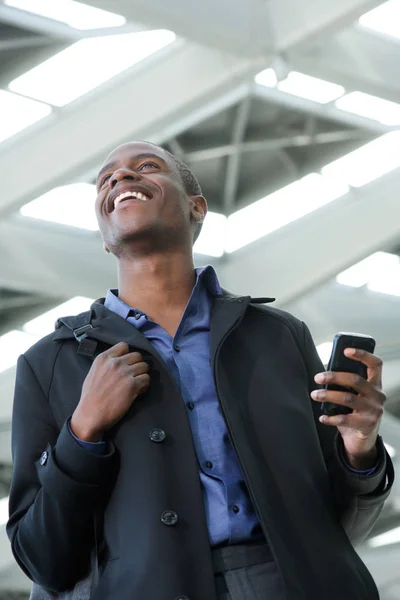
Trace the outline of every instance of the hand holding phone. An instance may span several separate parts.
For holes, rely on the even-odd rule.
[[[372,354],[374,353],[376,342],[371,336],[361,334],[349,333],[338,333],[334,339],[332,352],[327,369],[329,371],[353,373],[367,379],[367,368],[363,363],[351,359],[345,356],[344,351],[347,348],[355,348],[367,351]],[[324,402],[321,406],[321,410],[324,415],[331,416],[342,414],[348,414],[352,412],[351,408],[330,402]],[[326,385],[324,388],[328,390],[350,392],[355,393],[351,389],[336,385]]]

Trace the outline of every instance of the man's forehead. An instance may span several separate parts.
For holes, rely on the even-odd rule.
[[[163,149],[151,144],[144,142],[128,142],[118,147],[111,152],[106,159],[103,164],[106,164],[112,162],[117,162],[120,160],[134,159],[138,155],[146,153],[154,155],[166,160],[168,160]]]

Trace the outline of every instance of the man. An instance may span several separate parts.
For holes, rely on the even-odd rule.
[[[72,590],[89,573],[92,600],[373,600],[379,597],[372,578],[351,545],[367,536],[380,512],[393,481],[392,466],[378,433],[385,398],[381,388],[381,360],[364,352],[345,351],[349,357],[368,365],[368,381],[349,374],[324,373],[307,327],[288,313],[263,305],[272,300],[233,296],[222,290],[212,267],[194,270],[191,248],[208,209],[194,176],[177,158],[149,143],[127,143],[113,151],[98,175],[96,210],[105,248],[118,259],[119,288],[93,304],[90,313],[58,320],[56,333],[45,337],[18,360],[13,423],[14,476],[11,489],[8,531],[16,561],[33,581],[53,594]],[[327,400],[354,408],[348,416],[321,418],[320,402]],[[357,395],[316,389],[327,382],[352,387]]]

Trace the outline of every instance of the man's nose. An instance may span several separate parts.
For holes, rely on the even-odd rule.
[[[140,176],[137,172],[130,169],[120,168],[113,173],[113,174],[111,178],[111,187],[115,187],[116,184],[124,180],[131,180],[136,181],[140,180]]]

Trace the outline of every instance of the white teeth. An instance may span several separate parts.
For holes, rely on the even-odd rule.
[[[130,197],[139,199],[139,200],[143,201],[147,201],[149,198],[144,194],[140,192],[136,192],[126,191],[128,192],[123,192],[117,196],[117,197],[114,201],[114,208],[123,200]]]

